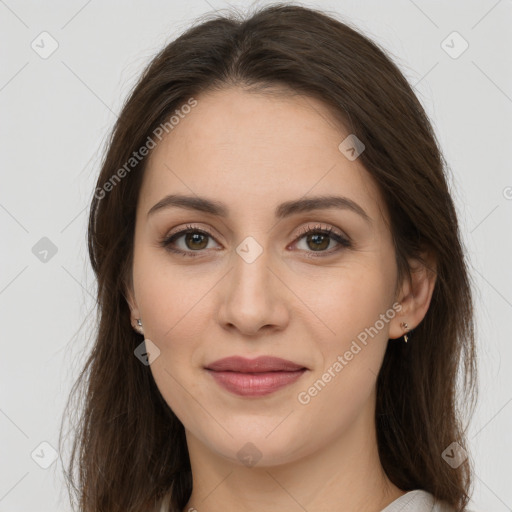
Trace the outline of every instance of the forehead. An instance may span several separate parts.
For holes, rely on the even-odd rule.
[[[365,205],[366,211],[375,218],[382,209],[382,200],[377,187],[358,159],[351,161],[339,150],[340,143],[350,134],[335,117],[327,105],[316,98],[289,94],[282,90],[275,94],[248,92],[239,88],[228,88],[195,96],[197,103],[187,114],[182,114],[172,129],[151,152],[145,173],[141,195],[146,211],[166,193],[179,192],[214,197],[241,209],[253,207],[273,209],[274,205],[288,199],[296,199],[303,196],[339,193]]]

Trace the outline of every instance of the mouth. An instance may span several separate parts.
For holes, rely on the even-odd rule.
[[[255,359],[248,359],[238,356],[218,360],[206,366],[205,370],[212,376],[215,382],[225,389],[239,396],[262,396],[270,394],[297,381],[309,369],[302,365],[279,358],[267,356],[261,356]]]

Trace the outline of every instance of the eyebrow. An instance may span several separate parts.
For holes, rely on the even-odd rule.
[[[284,202],[277,206],[275,210],[275,218],[282,219],[300,213],[333,208],[352,211],[362,217],[367,223],[372,224],[371,219],[364,209],[351,199],[341,196],[327,196],[317,196]],[[189,210],[198,211],[225,218],[229,216],[229,209],[223,203],[203,197],[182,195],[178,194],[172,194],[166,196],[156,203],[148,212],[148,216],[167,208],[174,207],[183,208]]]

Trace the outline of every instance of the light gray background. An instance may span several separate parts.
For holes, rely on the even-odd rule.
[[[32,2],[16,0],[0,0],[0,74],[1,146],[0,219],[1,230],[0,303],[2,341],[0,415],[1,446],[0,511],[69,511],[59,459],[45,471],[33,459],[49,457],[50,449],[39,444],[45,441],[57,449],[58,431],[65,401],[84,357],[87,335],[94,320],[89,314],[94,306],[94,281],[86,255],[85,234],[88,208],[99,166],[104,143],[129,90],[149,59],[201,14],[229,6],[220,0],[130,2],[70,1]],[[512,90],[511,41],[512,2],[508,0],[462,1],[318,1],[304,4],[336,11],[390,51],[411,83],[431,118],[453,174],[451,180],[463,234],[470,255],[476,291],[480,372],[480,401],[469,435],[476,468],[476,483],[472,507],[475,511],[512,511],[512,440],[511,334],[512,298],[511,254],[512,186],[511,158]],[[464,53],[454,60],[440,44],[455,30],[470,44]],[[45,60],[32,49],[42,31],[48,31],[60,46]],[[43,263],[31,250],[42,237],[50,238],[58,252]]]

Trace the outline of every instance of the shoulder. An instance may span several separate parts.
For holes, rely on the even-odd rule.
[[[438,500],[431,494],[423,490],[418,489],[418,490],[409,491],[383,509],[381,512],[455,512],[455,509],[445,502]],[[466,510],[466,512],[470,512],[472,511]]]

